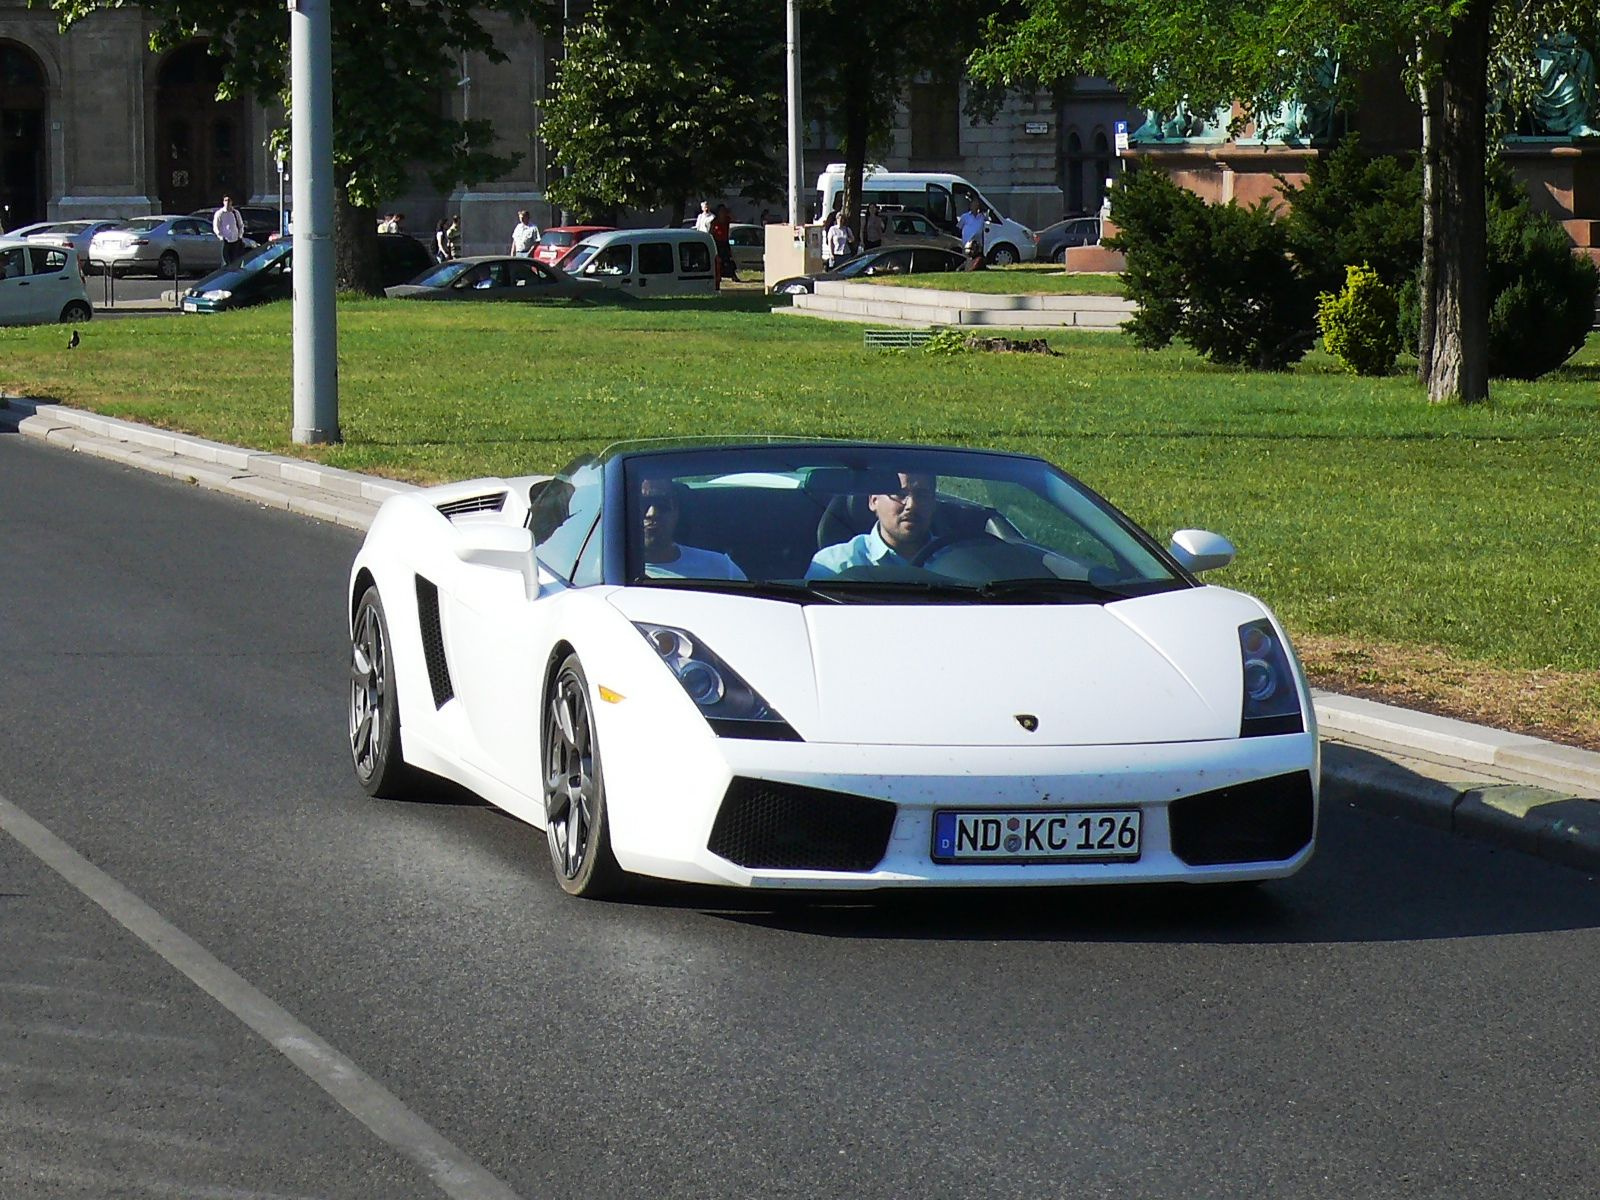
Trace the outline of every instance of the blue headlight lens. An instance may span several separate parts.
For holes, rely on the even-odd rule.
[[[1241,737],[1304,732],[1304,723],[1296,681],[1288,653],[1270,622],[1264,619],[1239,626],[1243,684]]]
[[[636,627],[673,673],[715,732],[722,736],[772,740],[800,740],[791,726],[737,673],[692,634],[680,628],[635,622]]]

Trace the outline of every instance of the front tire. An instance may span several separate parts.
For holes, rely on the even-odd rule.
[[[989,264],[995,266],[1012,266],[1021,260],[1016,249],[1009,244],[1003,243],[991,250],[988,256]]]
[[[625,878],[610,849],[609,823],[600,758],[587,681],[576,654],[571,654],[562,662],[552,682],[547,699],[543,741],[547,840],[556,881],[568,894],[588,899],[619,892]]]
[[[88,323],[92,318],[93,314],[91,306],[83,301],[74,300],[65,305],[60,316],[61,323],[76,324]]]
[[[377,587],[370,587],[362,594],[352,626],[348,733],[353,765],[358,782],[367,793],[377,798],[400,799],[412,793],[418,773],[404,762],[389,632]]]

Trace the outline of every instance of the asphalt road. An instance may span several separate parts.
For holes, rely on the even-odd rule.
[[[1314,865],[1255,894],[1073,892],[771,907],[738,895],[662,889],[633,904],[581,904],[559,894],[532,831],[460,795],[408,806],[369,800],[353,785],[343,742],[345,659],[341,593],[356,534],[0,435],[0,827],[0,1197],[63,1197],[893,1197],[1592,1196],[1600,1161],[1592,1034],[1600,895],[1581,873],[1329,803]],[[277,1043],[297,1053],[311,1036],[346,1058],[344,1106],[235,1013],[259,1017],[264,998],[289,1025]],[[151,946],[185,963],[231,968],[213,999]],[[143,932],[143,941],[83,894],[86,887]]]

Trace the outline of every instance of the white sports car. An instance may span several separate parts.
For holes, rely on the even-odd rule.
[[[1222,536],[1179,530],[1166,550],[1092,491],[1042,460],[1017,454],[775,438],[771,441],[632,443],[578,461],[555,478],[483,479],[426,489],[386,501],[352,567],[348,612],[353,644],[348,734],[358,781],[374,796],[403,795],[442,775],[546,832],[556,878],[572,895],[606,895],[638,875],[725,885],[810,889],[1251,881],[1290,875],[1311,857],[1317,822],[1319,751],[1308,687],[1279,622],[1257,599],[1195,579],[1234,557]]]

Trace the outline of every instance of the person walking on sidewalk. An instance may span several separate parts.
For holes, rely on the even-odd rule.
[[[525,257],[530,255],[540,236],[540,230],[531,220],[531,213],[527,210],[520,210],[517,215],[517,223],[512,232],[511,245],[511,255],[518,257]]]
[[[244,223],[242,215],[234,205],[231,196],[224,195],[222,204],[213,214],[213,231],[222,244],[222,265],[230,265],[242,255],[244,248]]]

